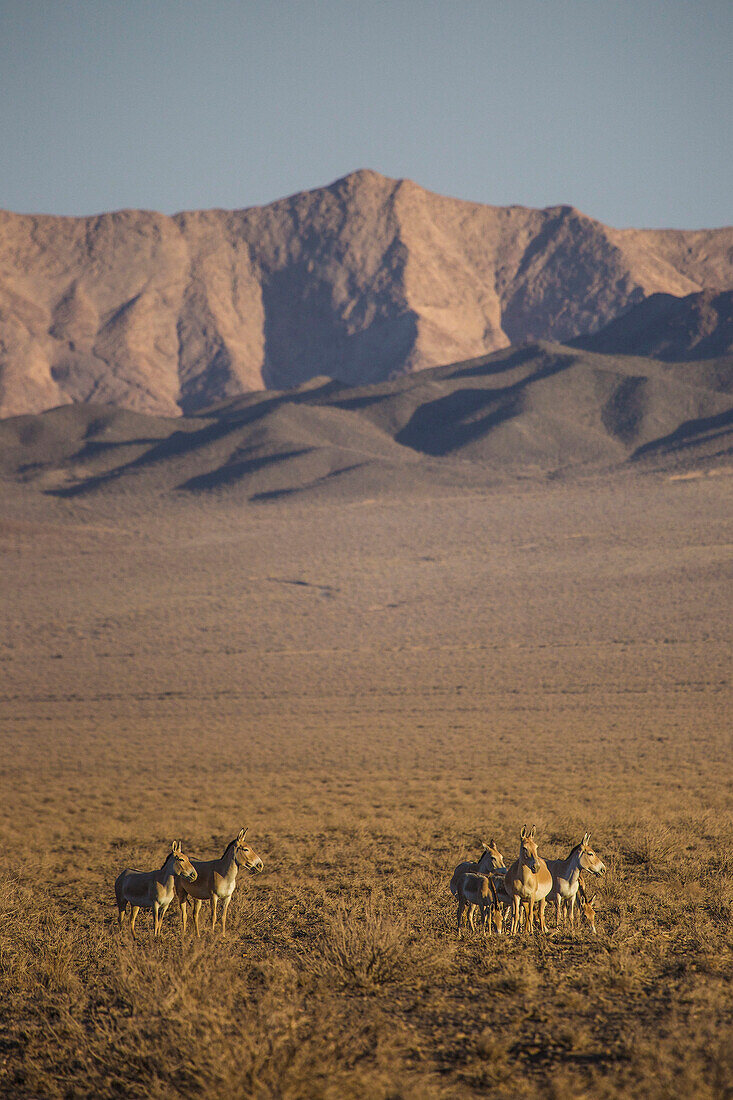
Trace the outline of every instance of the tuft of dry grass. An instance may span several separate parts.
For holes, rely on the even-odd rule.
[[[328,918],[324,934],[322,955],[315,962],[316,971],[346,985],[369,989],[385,984],[403,973],[407,964],[411,942],[407,922],[382,895],[372,893],[362,903],[356,902],[350,906],[340,903],[335,913]]]

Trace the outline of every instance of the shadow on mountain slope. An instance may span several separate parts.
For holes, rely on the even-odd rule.
[[[545,343],[499,352],[485,358],[419,372],[354,390],[324,378],[291,391],[252,394],[213,408],[198,418],[158,418],[89,406],[65,406],[45,414],[0,421],[0,467],[7,476],[64,498],[97,491],[172,492],[235,492],[246,499],[276,500],[302,492],[344,493],[352,497],[391,490],[421,491],[442,485],[482,485],[496,476],[552,476],[580,469],[606,469],[648,457],[667,462],[709,455],[711,446],[730,430],[730,388],[733,360],[679,364],[585,352]]]

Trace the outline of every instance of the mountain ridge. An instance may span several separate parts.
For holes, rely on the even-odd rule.
[[[261,388],[287,388],[324,373],[355,386],[485,354],[537,338],[564,342],[599,329],[653,293],[687,296],[711,285],[733,289],[733,228],[710,230],[615,230],[566,205],[537,210],[519,206],[495,207],[439,196],[408,180],[393,180],[363,169],[324,187],[239,211],[188,211],[173,216],[130,210],[81,218],[0,213],[0,416],[34,412],[68,402],[101,401],[156,414],[193,414],[205,407]]]
[[[132,494],[134,500],[177,492],[226,494],[258,503],[284,497],[338,494],[344,499],[362,499],[390,493],[480,490],[499,477],[553,478],[579,472],[615,470],[651,460],[660,469],[686,469],[690,463],[728,467],[733,447],[733,357],[674,364],[636,357],[603,355],[545,341],[360,387],[350,387],[329,379],[312,380],[293,390],[248,393],[193,417],[160,417],[86,403],[0,421],[0,476],[6,481],[65,498],[94,493]]]

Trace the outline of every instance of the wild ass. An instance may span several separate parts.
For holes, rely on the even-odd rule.
[[[487,918],[489,922],[489,933],[501,934],[503,921],[503,909],[500,905],[492,878],[487,875],[467,872],[460,878],[457,889],[458,893],[457,932],[459,939],[461,935],[461,922],[464,909],[467,909],[467,921],[472,931],[475,931],[474,919],[476,908],[480,911],[482,933],[486,933]]]
[[[451,879],[449,888],[454,897],[458,898],[458,885],[463,875],[467,873],[489,874],[506,869],[503,855],[499,851],[492,837],[489,843],[483,842],[483,851],[478,861],[464,861],[455,868]]]
[[[527,917],[526,927],[529,932],[534,932],[534,906],[538,904],[541,931],[546,932],[545,917],[546,900],[553,886],[552,876],[544,860],[539,857],[536,843],[534,839],[535,825],[529,833],[524,825],[520,838],[519,858],[514,862],[505,875],[505,890],[512,900],[512,915],[511,934],[515,935],[519,928],[520,918],[520,906],[524,906]]]
[[[225,935],[227,911],[236,886],[237,874],[242,865],[254,874],[263,870],[263,861],[244,841],[247,829],[243,828],[227,846],[223,854],[218,860],[202,861],[195,858],[191,861],[198,875],[194,884],[181,879],[176,882],[177,893],[181,906],[183,933],[187,926],[187,907],[190,900],[193,907],[196,936],[200,937],[199,914],[203,900],[209,900],[212,914],[212,933],[215,929],[218,900],[222,900],[221,928],[223,937]]]
[[[553,884],[549,900],[556,903],[556,927],[560,926],[565,904],[569,907],[569,919],[571,928],[574,924],[576,896],[578,892],[581,869],[602,876],[606,870],[605,865],[590,846],[590,833],[586,831],[580,843],[574,846],[566,859],[546,860],[547,866],[552,876]]]
[[[124,870],[118,877],[115,883],[115,891],[118,910],[118,922],[121,930],[128,902],[131,907],[131,930],[134,938],[137,914],[141,908],[154,910],[154,936],[159,934],[163,918],[176,893],[176,884],[180,882],[194,883],[197,877],[197,873],[187,856],[182,853],[180,841],[173,841],[169,853],[160,869],[147,872],[130,869]]]
[[[459,887],[462,879],[467,874],[493,875],[499,871],[503,874],[505,870],[505,862],[492,837],[489,843],[483,842],[483,851],[478,861],[464,861],[456,867],[451,878],[449,887],[452,894],[457,900],[459,897]],[[469,905],[467,916],[472,928],[474,912],[473,905]],[[459,906],[459,911],[462,916],[463,908]]]

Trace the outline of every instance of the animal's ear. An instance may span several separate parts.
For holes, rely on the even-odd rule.
[[[248,830],[248,828],[242,828],[239,833],[237,839],[240,842],[244,839]]]
[[[534,838],[536,829],[536,825],[533,825],[530,834],[529,833],[530,838]]]
[[[526,825],[522,827],[521,835],[521,839],[523,840],[528,836],[527,832]]]
[[[591,897],[589,904],[593,906],[597,897],[597,893],[593,893],[595,894]]]
[[[180,850],[180,842],[173,840],[171,846],[171,851],[177,854]]]
[[[495,842],[493,837],[492,837],[489,844],[489,847],[494,848],[496,847]]]
[[[486,842],[487,841],[482,841],[482,846],[485,851],[489,849],[491,846],[491,844]]]

